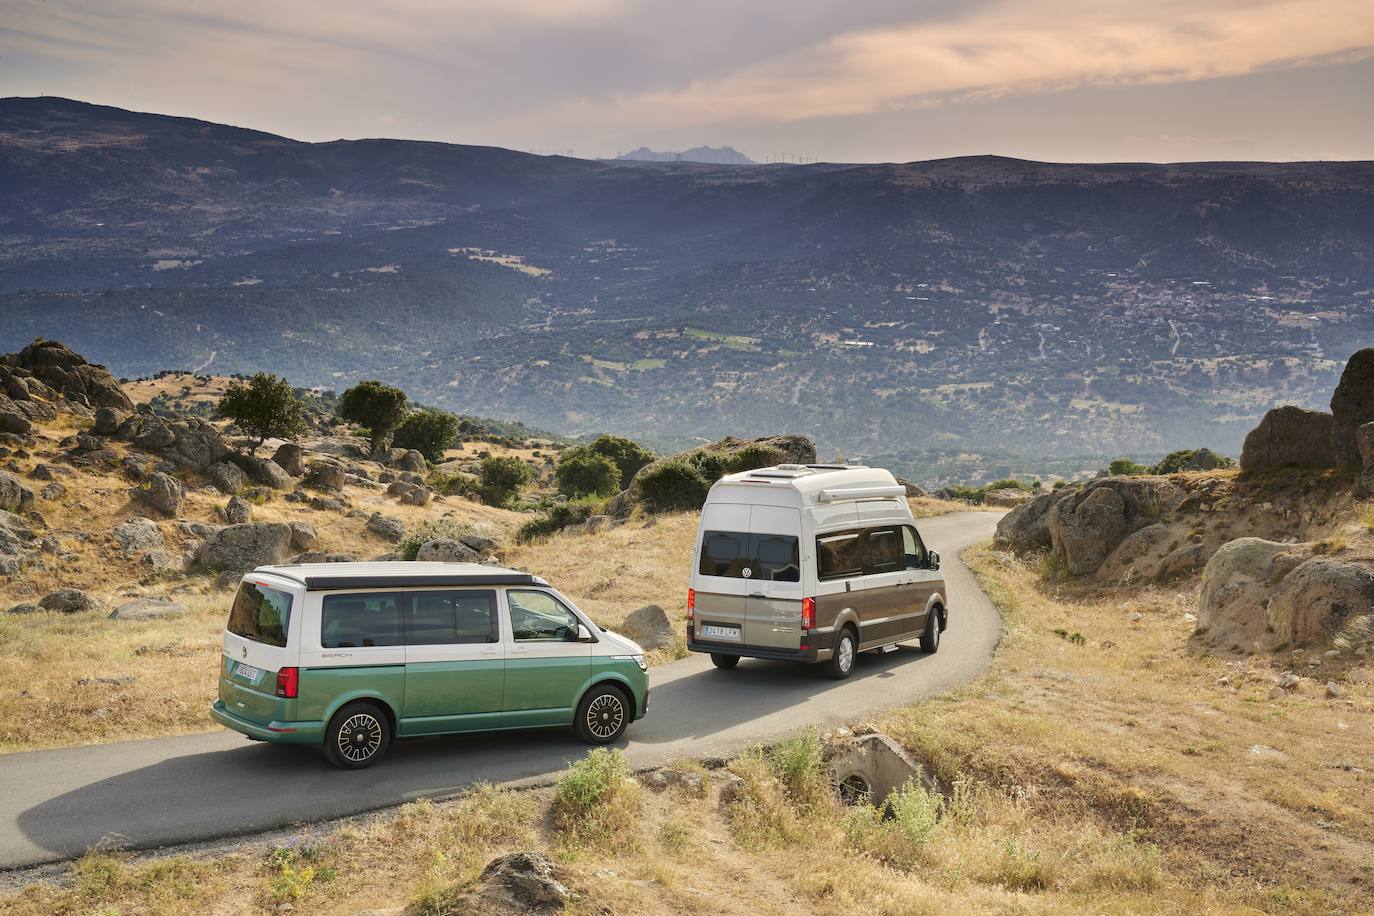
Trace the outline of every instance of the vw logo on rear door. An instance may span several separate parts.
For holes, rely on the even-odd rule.
[[[741,573],[742,577],[746,578],[750,578],[752,574],[752,570],[746,566]]]

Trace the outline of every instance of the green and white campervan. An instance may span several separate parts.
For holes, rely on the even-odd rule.
[[[393,738],[544,726],[572,726],[584,740],[598,745],[616,741],[630,723],[647,713],[649,689],[643,650],[629,639],[599,627],[545,581],[528,573],[472,563],[372,562],[260,567],[243,578],[232,607],[223,642],[218,698],[212,706],[213,719],[258,741],[321,745],[329,761],[343,768],[365,767],[380,758]]]

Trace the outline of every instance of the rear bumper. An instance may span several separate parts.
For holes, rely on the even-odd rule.
[[[804,649],[790,650],[773,647],[697,639],[694,634],[694,626],[689,625],[687,629],[687,643],[689,651],[701,653],[710,653],[748,657],[813,663],[831,659],[835,637],[833,632],[810,632],[803,639]]]
[[[318,744],[323,741],[324,723],[312,721],[300,722],[281,722],[275,721],[264,724],[253,722],[235,715],[228,710],[223,700],[217,700],[211,705],[210,714],[214,720],[222,725],[256,740],[278,743],[295,744]]]

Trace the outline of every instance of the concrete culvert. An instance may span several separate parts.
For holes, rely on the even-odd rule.
[[[942,787],[892,739],[882,734],[868,734],[833,743],[827,748],[825,759],[831,771],[832,782],[841,801],[848,805],[864,803],[883,808],[892,793],[914,779],[929,791],[944,794]]]

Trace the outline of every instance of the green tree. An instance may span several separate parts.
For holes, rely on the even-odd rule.
[[[1145,466],[1141,465],[1126,457],[1122,457],[1114,459],[1110,463],[1108,469],[1109,474],[1113,476],[1148,474],[1151,469]]]
[[[555,472],[555,478],[560,492],[572,498],[580,498],[586,496],[611,496],[620,489],[621,472],[609,457],[586,448],[579,447],[566,451],[560,459]]]
[[[394,431],[405,420],[407,409],[407,399],[404,391],[375,380],[366,380],[344,392],[339,401],[338,414],[341,418],[364,428],[368,431],[373,453],[381,452],[387,445]]]
[[[534,473],[530,466],[518,458],[511,456],[488,456],[482,460],[479,473],[478,494],[483,503],[494,506],[506,506],[520,489],[533,478]]]
[[[633,441],[626,438],[603,434],[589,445],[590,450],[604,456],[614,463],[619,472],[619,479],[622,486],[627,486],[635,474],[642,468],[654,460],[654,454]]]
[[[459,419],[451,413],[431,408],[422,408],[411,412],[396,429],[392,438],[393,446],[400,448],[417,450],[430,461],[436,463],[443,460],[445,450],[458,438]]]
[[[267,438],[274,437],[293,439],[304,431],[306,427],[301,405],[287,380],[270,373],[257,373],[244,386],[237,382],[231,383],[216,406],[216,415],[232,421],[254,440],[249,452],[255,452]]]

